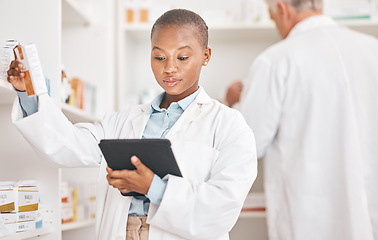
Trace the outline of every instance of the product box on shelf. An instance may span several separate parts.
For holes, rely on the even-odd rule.
[[[28,181],[22,181],[16,182],[10,181],[4,182],[0,182],[0,193],[1,213],[0,217],[7,232],[7,234],[13,234],[17,232],[21,232],[26,231],[33,230],[42,226],[42,220],[40,212],[38,211],[39,199],[39,193],[36,181],[30,180]]]
[[[39,198],[39,193],[37,185],[35,181],[24,181],[19,184],[18,189],[18,211],[21,212],[35,211],[38,210]]]
[[[82,182],[62,182],[61,184],[62,210],[61,208],[62,216],[62,223],[66,223],[70,222],[81,221],[87,219],[94,219],[96,210],[96,183],[92,181],[84,181]]]
[[[17,224],[15,221],[14,223],[10,223],[4,224],[5,229],[3,231],[0,235],[0,237],[2,233],[4,236],[8,235],[15,234],[17,229]]]
[[[136,23],[147,23],[151,21],[152,20],[150,15],[151,9],[151,4],[150,0],[123,0],[123,3],[125,15],[125,22],[129,24]]]
[[[66,223],[72,222],[73,220],[73,209],[72,194],[71,189],[68,183],[69,182],[61,182],[61,186],[60,190],[61,196],[61,220],[63,224]]]
[[[12,213],[0,213],[0,237],[3,236],[16,233],[17,224],[16,221],[17,217],[15,212],[10,212]]]
[[[96,86],[93,84],[85,81],[79,78],[75,77],[70,77],[68,73],[62,68],[61,75],[61,96],[62,102],[91,114],[95,114],[96,110],[96,93],[97,95]]]
[[[15,182],[7,181],[5,182],[0,182],[0,212],[8,212],[15,211],[17,199],[17,189],[15,186]]]
[[[17,222],[32,221],[36,220],[37,212],[38,211],[29,211],[25,212],[18,212],[17,215]]]
[[[18,222],[17,221],[17,213],[15,212],[10,212],[6,213],[1,213],[1,215],[2,219],[5,224],[14,223]]]
[[[16,232],[21,232],[26,231],[35,230],[35,221],[26,221],[24,222],[17,222]]]

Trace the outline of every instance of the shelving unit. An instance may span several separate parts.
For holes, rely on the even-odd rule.
[[[81,26],[79,25],[86,26],[90,24],[91,24],[92,20],[79,4],[75,1],[71,0],[63,0],[62,3],[62,12],[63,14],[62,23],[64,27],[71,26]]]
[[[91,219],[87,220],[79,221],[75,222],[62,224],[62,231],[67,231],[79,229],[87,227],[93,227],[95,225],[95,221],[94,219]]]
[[[242,211],[239,217],[241,219],[246,219],[261,218],[265,218],[266,216],[266,212],[264,211]]]
[[[67,104],[62,104],[62,110],[65,115],[72,123],[86,122],[90,122],[92,123],[99,119],[91,114],[87,113],[82,110],[75,107],[71,106]]]
[[[41,228],[43,229],[38,229],[33,231],[29,231],[21,232],[11,236],[1,237],[0,240],[18,240],[34,238],[36,237],[49,236],[49,234],[54,232],[54,229],[52,228]]]
[[[33,43],[37,45],[39,56],[44,74],[50,81],[50,95],[56,104],[61,107],[63,112],[71,122],[94,122],[105,110],[110,111],[114,109],[112,94],[115,80],[113,72],[114,40],[113,33],[114,19],[112,18],[114,10],[114,2],[105,0],[99,0],[95,2],[88,2],[89,6],[84,7],[79,5],[79,1],[65,0],[36,0],[32,1],[24,0],[1,0],[0,5],[0,22],[7,22],[0,33],[0,44],[3,45],[7,39],[14,38],[23,44]],[[83,239],[87,236],[91,239],[95,238],[94,220],[77,223],[63,227],[61,223],[61,213],[60,182],[69,178],[70,181],[79,181],[84,178],[96,181],[98,168],[76,169],[63,169],[41,158],[30,146],[11,122],[11,108],[16,96],[14,89],[6,82],[0,80],[0,131],[3,137],[0,137],[1,155],[0,181],[10,180],[15,181],[33,179],[37,180],[40,194],[41,204],[47,213],[43,224],[44,228],[5,237],[0,239],[38,239],[42,240]],[[62,62],[71,76],[76,76],[96,85],[100,94],[96,101],[101,103],[95,116],[69,106],[62,105],[60,101],[60,91],[61,68]],[[99,16],[99,24],[90,19],[90,10]],[[68,232],[76,232],[79,238],[69,236]],[[13,9],[17,9],[19,17],[15,19]],[[96,47],[105,45],[95,52]],[[81,53],[85,57],[78,57]],[[83,59],[87,60],[84,64]]]
[[[10,84],[2,81],[0,79],[0,95],[2,100],[0,103],[2,105],[6,105],[11,104],[14,100],[16,94],[15,94],[14,90]]]

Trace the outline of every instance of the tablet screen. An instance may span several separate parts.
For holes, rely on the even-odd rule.
[[[108,165],[108,166],[114,170],[121,170],[125,169],[132,170],[136,170],[130,159],[134,155],[138,157],[144,165],[145,165],[161,178],[168,174],[182,177],[181,173],[171,149],[171,142],[167,139],[104,139],[106,140],[101,140],[99,146]],[[142,195],[137,193],[129,193],[121,195],[128,196]]]

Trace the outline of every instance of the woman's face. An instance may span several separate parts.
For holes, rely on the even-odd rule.
[[[198,88],[198,84],[200,73],[202,66],[207,64],[210,58],[211,52],[210,48],[205,49],[198,38],[198,33],[190,26],[169,26],[156,29],[152,36],[151,42],[152,46],[151,59],[151,65],[155,78],[160,86],[165,90],[167,97],[174,101],[178,101],[186,97],[195,92]]]

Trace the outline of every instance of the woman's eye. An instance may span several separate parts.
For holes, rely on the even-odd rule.
[[[182,61],[186,60],[190,57],[178,57],[179,60]]]
[[[160,61],[166,59],[163,57],[155,57],[155,59]]]

